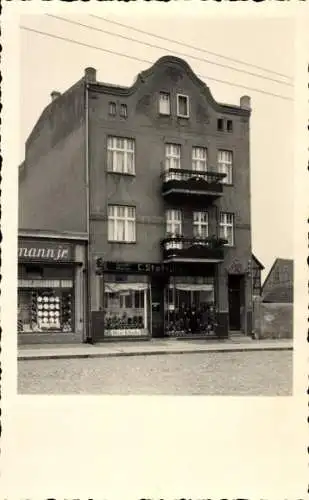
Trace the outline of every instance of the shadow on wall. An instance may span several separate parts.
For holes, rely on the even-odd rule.
[[[254,300],[254,329],[255,337],[259,339],[293,339],[293,303],[264,303],[259,299]]]

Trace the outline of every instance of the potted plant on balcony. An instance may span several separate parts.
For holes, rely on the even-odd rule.
[[[183,245],[183,235],[169,232],[169,234],[168,232],[164,241],[164,248],[170,252],[174,249],[181,249]]]

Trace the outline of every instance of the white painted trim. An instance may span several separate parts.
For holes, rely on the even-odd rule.
[[[223,194],[222,192],[204,191],[200,191],[185,189],[172,188],[162,194],[164,195],[162,196],[166,196],[166,195],[174,192],[177,193],[191,194],[204,195],[210,196],[211,195],[218,196],[222,196]]]
[[[188,95],[182,94],[177,94],[177,98],[176,96],[177,102],[177,116],[183,118],[189,118],[190,116],[190,100]],[[179,97],[185,97],[187,101],[187,115],[180,114],[179,111]]]
[[[87,241],[88,239],[87,235],[84,233],[79,234],[77,233],[73,234],[63,233],[42,233],[41,231],[35,232],[29,232],[19,231],[18,236],[20,238],[24,238],[28,237],[31,238],[54,239],[58,239],[65,240],[63,239],[76,240],[80,240]]]
[[[200,263],[198,262],[213,263],[218,263],[223,262],[223,259],[214,259],[190,258],[173,258],[172,256],[172,258],[164,260],[163,262],[165,263],[174,262],[193,262]]]

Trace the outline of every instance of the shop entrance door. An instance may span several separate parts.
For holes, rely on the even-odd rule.
[[[242,324],[242,319],[241,314],[243,303],[243,287],[244,279],[243,275],[229,275],[228,280],[228,291],[229,313],[229,329],[232,331],[240,331]]]

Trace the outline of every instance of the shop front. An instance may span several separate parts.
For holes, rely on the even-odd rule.
[[[84,264],[83,245],[78,245],[71,242],[39,239],[19,239],[18,258],[18,339],[20,343],[47,342],[45,343],[83,341],[85,323],[84,310],[84,299],[85,301],[83,270]]]
[[[203,336],[211,337],[216,335],[216,313],[218,306],[216,268],[214,264],[181,266],[153,263],[126,263],[108,262],[98,259],[97,275],[100,285],[100,310],[93,315],[93,342],[112,339],[118,339],[162,337]]]
[[[147,275],[116,275],[112,274],[106,276],[104,284],[104,333],[105,337],[148,337],[150,334],[150,315],[149,311],[150,305],[150,294],[149,281]]]
[[[216,322],[215,313],[216,309],[215,290],[215,278],[206,276],[171,276],[168,284],[165,289],[164,300],[164,331],[166,336],[187,336],[192,335],[211,336],[215,335]]]
[[[163,265],[156,263],[108,262],[98,257],[96,265],[96,278],[99,284],[99,309],[92,314],[92,337],[94,342],[108,340],[143,339],[147,340],[153,336],[153,332],[163,332],[163,294],[164,286],[159,290],[153,287],[154,279],[165,277]],[[160,303],[162,297],[162,308]]]

